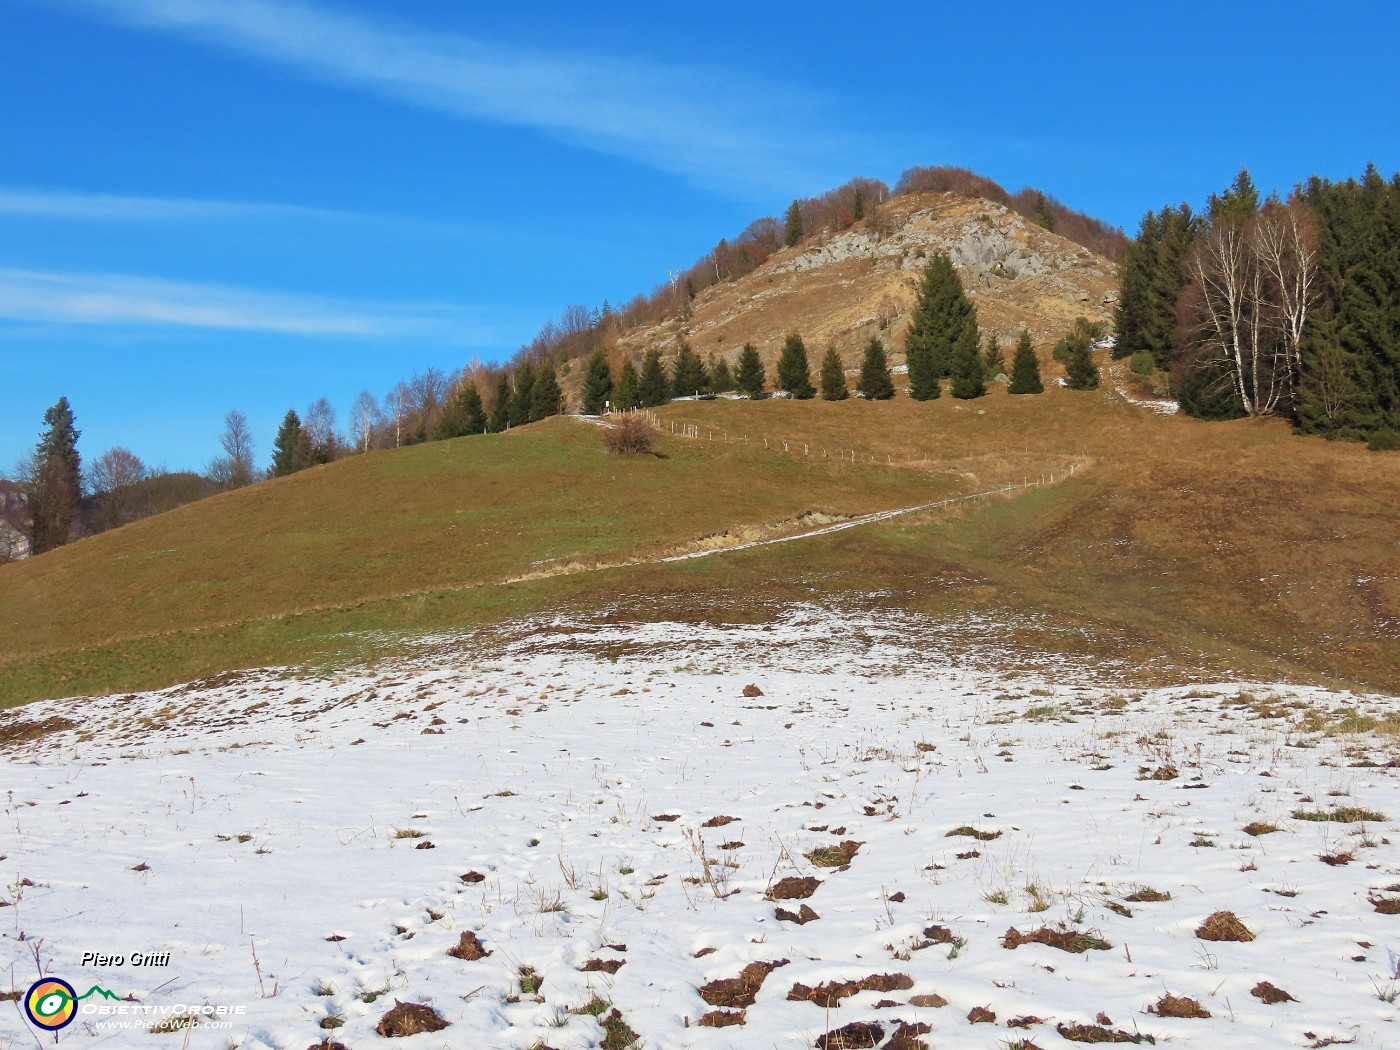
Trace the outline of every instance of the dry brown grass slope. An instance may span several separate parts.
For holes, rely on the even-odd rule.
[[[1113,393],[1107,390],[1012,397],[999,388],[979,401],[892,402],[681,402],[662,409],[664,459],[604,456],[598,428],[565,418],[493,438],[471,438],[357,458],[198,504],[0,570],[4,626],[0,649],[0,700],[154,686],[234,667],[343,659],[402,648],[424,632],[502,622],[551,609],[591,616],[762,619],[791,599],[850,602],[950,616],[983,613],[998,641],[1130,662],[1161,678],[1230,673],[1350,682],[1400,691],[1400,458],[1292,435],[1280,422],[1215,424],[1152,414]],[[725,531],[742,538],[811,510],[853,515],[970,491],[1070,464],[1087,464],[1069,483],[980,505],[901,518],[828,536],[682,563],[635,565]],[[670,436],[672,422],[699,427],[700,439]]]

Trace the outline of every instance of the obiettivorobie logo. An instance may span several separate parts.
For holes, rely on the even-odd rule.
[[[56,1031],[70,1024],[77,1015],[77,1003],[94,995],[113,1001],[121,1001],[119,997],[110,991],[95,985],[79,996],[71,984],[59,978],[44,978],[32,984],[24,998],[24,1009],[30,1021],[37,1026],[48,1031]]]
[[[85,1023],[97,1029],[136,1028],[144,1027],[154,1033],[194,1027],[221,1029],[233,1028],[235,1018],[243,1018],[247,1012],[246,1006],[174,1003],[148,1004],[131,997],[121,997],[110,990],[94,984],[80,996],[72,984],[60,978],[49,977],[40,979],[30,986],[23,1000],[24,1013],[32,1024],[42,1030],[55,1033],[69,1025],[81,1015]]]

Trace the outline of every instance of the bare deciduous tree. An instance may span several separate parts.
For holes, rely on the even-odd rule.
[[[252,483],[255,476],[253,437],[246,416],[238,409],[230,409],[224,417],[224,429],[220,437],[220,443],[225,454],[213,462],[209,469],[209,477],[223,488],[230,489],[243,487]]]
[[[1199,359],[1224,370],[1245,413],[1255,417],[1272,414],[1295,387],[1300,345],[1309,310],[1318,297],[1315,234],[1302,206],[1272,202],[1250,220],[1220,217],[1186,260],[1190,284],[1184,302],[1187,334]]]
[[[369,451],[375,430],[384,420],[375,397],[368,390],[360,392],[352,406],[350,418],[350,434],[355,447],[361,452]]]
[[[1284,205],[1276,201],[1267,203],[1254,225],[1253,245],[1261,267],[1268,276],[1276,302],[1277,321],[1284,343],[1284,354],[1290,385],[1296,381],[1302,340],[1309,313],[1320,293],[1317,259],[1317,232],[1315,219],[1303,203],[1295,199]]]
[[[313,402],[308,408],[302,422],[302,427],[307,439],[312,463],[328,463],[335,459],[339,450],[339,439],[335,432],[336,413],[328,399],[322,397]]]
[[[97,526],[103,530],[117,527],[143,516],[140,498],[134,487],[148,476],[148,471],[142,460],[128,449],[118,446],[107,450],[90,465],[88,472],[88,485],[97,500]]]
[[[442,410],[449,384],[444,373],[436,367],[429,367],[421,373],[415,374],[401,392],[397,387],[391,395],[401,395],[396,406],[402,433],[396,444],[408,439],[425,440],[435,427]]]

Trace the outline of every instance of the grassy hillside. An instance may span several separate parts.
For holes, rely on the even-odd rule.
[[[605,456],[597,427],[566,418],[496,437],[472,438],[359,457],[196,504],[0,570],[5,632],[0,647],[0,700],[149,687],[254,664],[339,662],[399,650],[424,632],[500,622],[546,610],[636,617],[763,618],[780,602],[813,598],[910,608],[953,620],[981,614],[1009,645],[1124,663],[1165,678],[1236,670],[1400,688],[1400,559],[1393,508],[1400,505],[1400,458],[1293,436],[1282,423],[1213,424],[1155,415],[1108,391],[1013,398],[1000,391],[976,402],[679,402],[663,410],[662,459]],[[1062,468],[1072,461],[1085,465],[1071,482],[998,501],[916,515],[818,538],[677,563],[651,562],[721,532],[739,538],[793,531],[804,511],[849,515],[913,504]],[[672,422],[698,426],[699,440],[669,435]]]

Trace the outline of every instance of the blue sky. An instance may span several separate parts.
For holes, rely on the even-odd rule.
[[[1133,232],[1143,211],[1166,202],[1200,201],[1247,165],[1261,185],[1285,188],[1312,172],[1346,178],[1373,159],[1387,175],[1400,167],[1400,67],[1393,56],[1400,20],[1388,4],[1145,4],[993,4],[536,3],[504,6],[448,0],[8,0],[0,24],[0,469],[33,447],[47,406],[66,394],[77,414],[85,457],[124,444],[152,465],[201,469],[214,457],[224,411],[246,412],[265,462],[281,414],[327,395],[344,418],[360,389],[380,394],[417,370],[505,358],[569,303],[626,302],[760,216],[859,174],[893,180],[911,164],[960,164],[1015,187],[1031,184]]]

